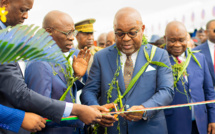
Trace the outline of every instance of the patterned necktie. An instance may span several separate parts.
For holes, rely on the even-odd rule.
[[[125,88],[126,90],[131,80],[134,68],[133,70],[133,62],[131,58],[131,56],[127,56],[127,57],[124,67],[124,78]]]

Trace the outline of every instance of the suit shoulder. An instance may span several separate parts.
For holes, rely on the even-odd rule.
[[[193,50],[200,50],[204,47],[205,47],[206,44],[207,46],[207,40],[206,42],[192,49]]]
[[[51,67],[50,63],[49,63],[45,61],[31,61],[27,63],[26,69],[34,67],[32,68],[50,68]]]

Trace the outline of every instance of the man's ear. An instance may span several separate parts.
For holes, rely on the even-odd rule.
[[[164,34],[164,42],[166,45],[166,36]]]
[[[51,36],[52,34],[52,29],[50,28],[45,28],[46,32],[50,33]]]
[[[145,27],[145,25],[142,25],[142,33],[144,33]]]
[[[9,0],[1,0],[0,5],[2,6],[0,7],[5,7],[6,11],[7,10],[10,3]]]

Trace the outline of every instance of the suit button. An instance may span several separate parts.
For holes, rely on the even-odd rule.
[[[124,120],[123,125],[126,126],[126,121],[125,122]]]
[[[189,89],[189,92],[191,92],[191,89]]]
[[[127,109],[129,109],[129,105],[127,103],[126,108]]]

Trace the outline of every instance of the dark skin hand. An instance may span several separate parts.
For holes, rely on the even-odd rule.
[[[115,117],[109,114],[105,115],[102,115],[102,118],[100,122],[98,122],[101,126],[106,127],[110,127],[114,125],[112,124],[116,121],[118,121]],[[96,109],[97,109],[102,113],[108,113],[109,111],[109,109],[113,109],[115,107],[113,103],[109,104],[106,104],[102,106],[95,105],[91,106],[95,108]]]
[[[75,77],[80,77],[84,76],[85,73],[87,69],[89,60],[90,60],[91,54],[90,55],[90,50],[86,47],[83,49],[81,49],[77,56],[78,57],[74,56],[73,61],[72,68],[73,66]]]
[[[120,116],[121,116],[127,120],[132,121],[138,121],[142,119],[144,112],[140,111],[142,112],[135,112],[120,114]],[[142,105],[138,106],[133,106],[129,109],[126,111],[140,110],[144,109],[145,107]]]
[[[41,128],[45,128],[46,120],[40,116],[36,114],[27,112],[25,112],[25,114],[21,127],[26,130],[31,132],[35,132],[40,131],[43,129]]]
[[[215,123],[209,123],[208,126],[208,134],[215,134]]]

